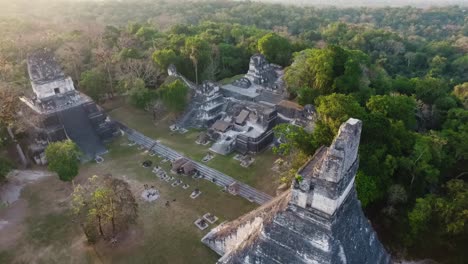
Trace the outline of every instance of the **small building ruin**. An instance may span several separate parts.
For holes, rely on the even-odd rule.
[[[181,170],[184,175],[189,176],[190,176],[197,172],[195,164],[193,162],[189,161],[182,165]]]
[[[368,220],[363,213],[360,203],[357,197],[354,183],[358,166],[358,151],[362,122],[351,118],[341,126],[338,133],[330,147],[321,147],[315,154],[298,172],[290,190],[281,194],[268,203],[249,213],[233,221],[223,223],[212,230],[201,241],[221,256],[217,263],[294,263],[341,264],[350,263],[373,264],[384,264],[391,263],[391,258],[379,240]]]
[[[196,172],[196,168],[194,163],[188,159],[183,157],[182,157],[172,161],[171,166],[171,171],[178,174],[183,174],[188,176],[192,175]]]
[[[175,159],[171,164],[171,171],[175,173],[179,173],[182,166],[184,164],[189,161],[188,160],[188,159],[181,157],[182,158]]]
[[[92,99],[76,90],[75,89],[71,77],[65,75],[52,52],[48,50],[43,49],[30,54],[27,59],[28,71],[33,92],[31,96],[23,96],[19,99],[27,105],[32,114],[40,120],[39,124],[32,126],[35,130],[30,132],[34,138],[29,147],[29,152],[35,161],[42,164],[46,162],[42,159],[44,150],[49,142],[61,141],[67,139],[73,140],[79,147],[83,154],[82,160],[91,160],[98,156],[107,152],[102,142],[112,139],[118,132],[116,126],[111,122],[99,107],[94,103]]]
[[[240,187],[238,182],[234,182],[230,184],[227,188],[228,192],[233,195],[238,195],[239,193],[239,191]]]

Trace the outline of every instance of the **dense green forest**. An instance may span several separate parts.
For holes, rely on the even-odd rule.
[[[468,17],[464,8],[455,6],[423,9],[410,7],[396,8],[328,8],[300,7],[244,2],[216,1],[141,1],[108,2],[14,1],[2,1],[0,13],[0,89],[2,95],[1,126],[21,127],[21,119],[12,117],[18,107],[11,98],[29,91],[25,63],[27,53],[40,47],[55,51],[67,73],[71,75],[79,89],[96,99],[103,101],[118,95],[124,95],[137,107],[147,109],[159,98],[171,111],[182,111],[185,104],[187,89],[179,82],[167,78],[166,70],[169,64],[175,64],[180,72],[193,81],[220,80],[246,72],[250,55],[261,51],[270,61],[286,67],[285,79],[291,100],[315,105],[319,118],[311,135],[300,129],[282,126],[276,127],[276,132],[288,139],[277,151],[293,160],[303,160],[321,145],[330,143],[340,124],[352,116],[364,120],[360,151],[360,167],[356,182],[359,197],[366,212],[384,243],[397,257],[416,258],[432,258],[445,263],[466,263],[468,259],[468,96]]]

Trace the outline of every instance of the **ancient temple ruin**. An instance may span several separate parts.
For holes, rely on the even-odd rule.
[[[282,80],[284,73],[283,69],[278,65],[268,63],[268,62],[264,56],[260,54],[256,54],[251,57],[247,74],[238,80],[236,80],[230,84],[223,85],[221,88],[226,96],[232,97],[241,100],[247,100],[260,102],[263,101],[271,104],[275,104],[282,100],[285,96],[285,89],[283,80]]]
[[[201,85],[196,87],[192,92],[192,98],[186,112],[178,122],[178,126],[183,127],[206,128],[213,124],[217,119],[221,118],[222,114],[225,109],[225,100],[222,93],[221,93],[218,85],[212,82],[206,81]]]
[[[221,118],[209,128],[207,132],[215,143],[209,148],[214,152],[221,154],[227,154],[234,150],[242,154],[249,153],[256,153],[261,151],[271,143],[274,137],[272,129],[277,123],[277,112],[274,107],[258,103],[247,101],[227,100],[225,105],[226,109]]]
[[[245,76],[231,83],[222,86],[214,82],[206,81],[201,85],[195,85],[180,74],[173,65],[169,67],[168,74],[179,78],[187,84],[192,90],[192,99],[183,116],[177,121],[176,126],[182,128],[197,128],[207,129],[206,134],[210,140],[214,142],[210,150],[223,155],[236,151],[243,154],[259,152],[273,142],[274,138],[272,128],[279,123],[285,122],[297,125],[305,126],[310,123],[313,115],[309,108],[305,108],[285,99],[286,94],[282,77],[284,73],[280,66],[268,63],[263,55],[257,54],[250,58],[249,70]]]
[[[75,90],[72,79],[64,73],[55,58],[53,53],[47,50],[39,50],[29,55],[27,61],[28,71],[33,92],[32,96],[24,96],[19,99],[26,104],[33,113],[40,120],[39,124],[34,126],[34,139],[29,148],[30,155],[34,158],[37,163],[44,163],[44,156],[43,152],[48,143],[68,139],[73,140],[79,147],[84,155],[83,159],[87,160],[92,159],[106,152],[103,142],[112,138],[117,132],[116,126],[112,124],[98,106],[94,103],[92,99],[76,90]]]
[[[392,262],[390,258],[363,212],[356,194],[354,183],[358,165],[358,149],[362,123],[356,119],[350,119],[342,125],[336,137],[330,147],[321,147],[315,154],[298,172],[290,190],[280,195],[268,203],[234,221],[223,223],[209,232],[201,241],[222,256],[217,263],[318,263],[337,263],[384,264]]]

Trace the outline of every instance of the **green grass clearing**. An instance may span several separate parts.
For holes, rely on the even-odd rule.
[[[87,245],[78,224],[69,213],[69,202],[73,184],[60,182],[57,178],[51,177],[30,185],[23,190],[22,197],[29,205],[25,207],[28,215],[23,223],[24,231],[19,241],[7,251],[0,247],[0,260],[4,263],[174,263],[215,263],[219,256],[199,241],[212,228],[226,220],[232,220],[258,206],[240,197],[233,196],[222,191],[220,187],[208,181],[200,179],[196,180],[185,176],[172,175],[191,186],[186,191],[180,186],[172,187],[170,183],[156,177],[149,168],[140,167],[141,162],[148,159],[161,166],[169,173],[169,163],[161,163],[159,158],[150,156],[135,146],[129,147],[126,138],[121,137],[109,145],[109,153],[104,156],[105,161],[99,165],[93,162],[82,165],[79,176],[75,178],[74,184],[82,183],[91,175],[111,174],[115,177],[123,178],[129,182],[139,205],[139,215],[138,222],[114,248],[103,242],[98,243],[94,248]],[[208,211],[220,218],[217,222],[202,232],[192,223]],[[161,196],[157,201],[150,203],[143,200],[140,196],[144,184],[152,185],[159,190]],[[197,187],[203,193],[196,199],[190,199],[189,194]],[[170,201],[170,207],[165,206],[165,201]]]
[[[144,183],[155,186],[160,192],[161,197],[155,203],[141,202],[139,211],[140,217],[139,224],[142,228],[142,239],[131,249],[132,254],[128,255],[126,250],[103,256],[112,263],[169,263],[214,263],[218,256],[200,242],[201,237],[209,231],[207,230],[201,231],[192,223],[206,212],[211,212],[220,218],[215,225],[210,226],[210,229],[225,220],[231,220],[253,209],[257,206],[240,197],[234,197],[222,191],[220,187],[205,180],[169,174],[169,162],[162,163],[158,157],[150,157],[147,152],[138,150],[136,146],[130,147],[125,144],[125,138],[110,145],[110,154],[114,155],[109,163],[105,167],[119,170],[123,177],[133,182],[133,187],[142,191]],[[160,179],[148,168],[144,168],[139,165],[145,160],[149,160],[165,169],[168,174],[190,185],[190,189],[184,190],[181,185],[172,188],[171,183]],[[199,188],[202,193],[197,199],[192,199],[188,196],[195,188]],[[130,149],[131,155],[126,155],[125,149]],[[167,200],[170,204],[169,208],[164,205]]]
[[[201,162],[202,158],[209,152],[209,145],[205,146],[196,144],[195,142],[200,132],[199,130],[191,130],[185,134],[175,133],[171,133],[169,127],[173,121],[170,117],[166,116],[159,121],[153,122],[151,115],[148,113],[134,108],[126,104],[122,104],[122,106],[115,108],[108,113],[111,117],[135,129],[149,137],[160,140],[163,144],[174,149],[182,154],[195,160]],[[214,158],[205,164],[243,182],[248,184],[271,195],[275,195],[276,189],[278,185],[278,178],[271,169],[277,157],[269,148],[262,153],[255,155],[255,162],[248,168],[241,167],[239,161],[233,160],[234,153],[230,155],[226,156],[216,154]]]
[[[52,241],[61,242],[67,237],[70,230],[66,227],[71,221],[71,215],[64,213],[52,213],[44,216],[31,218],[28,224],[29,228],[28,233],[28,239],[32,242],[36,244],[44,244]]]
[[[232,82],[240,79],[246,75],[244,74],[241,74],[237,75],[227,78],[221,80],[218,82],[222,85],[224,85],[232,83]]]

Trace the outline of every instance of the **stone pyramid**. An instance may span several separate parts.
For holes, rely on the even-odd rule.
[[[358,151],[362,122],[356,119],[349,119],[340,129],[331,146],[320,148],[308,162],[299,170],[290,190],[278,196],[270,202],[247,214],[231,222],[226,222],[210,231],[201,241],[222,256],[217,263],[312,263],[316,264],[329,263],[366,264],[391,263],[391,258],[378,239],[371,225],[363,213],[355,191],[354,182],[358,166]]]

